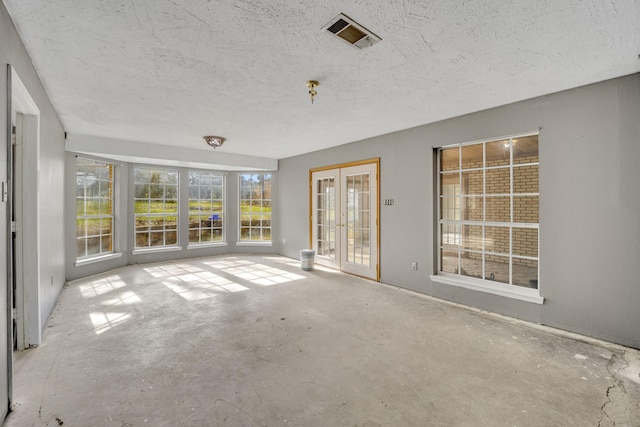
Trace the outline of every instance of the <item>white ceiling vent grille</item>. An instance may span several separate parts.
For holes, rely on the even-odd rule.
[[[340,14],[323,27],[323,30],[325,30],[348,44],[360,49],[371,46],[381,40],[378,36],[357,23],[350,18],[343,14]]]

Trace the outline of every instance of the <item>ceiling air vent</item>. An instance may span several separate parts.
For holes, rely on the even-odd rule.
[[[371,46],[381,40],[378,36],[357,23],[342,13],[329,22],[323,29],[339,38],[343,41],[355,47],[360,49]]]

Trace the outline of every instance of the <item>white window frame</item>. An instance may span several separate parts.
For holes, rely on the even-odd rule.
[[[237,222],[238,226],[237,231],[237,239],[236,246],[271,246],[273,242],[273,193],[271,193],[272,199],[260,199],[261,201],[269,200],[271,205],[270,215],[271,221],[271,225],[268,227],[259,226],[262,235],[262,228],[269,228],[270,232],[270,240],[247,240],[242,238],[242,205],[243,200],[242,191],[242,176],[251,175],[269,175],[269,180],[273,183],[273,172],[244,172],[242,173],[238,173],[238,178],[237,183],[238,187],[238,213]],[[270,191],[273,192],[273,187]]]
[[[180,226],[181,222],[180,211],[180,169],[163,166],[133,165],[132,171],[133,173],[133,193],[129,200],[132,202],[133,218],[133,223],[132,225],[134,238],[133,241],[133,254],[144,252],[157,251],[178,250],[182,248],[179,246],[180,238]],[[136,180],[136,171],[139,169],[148,169],[150,172],[154,170],[163,170],[165,175],[168,173],[175,173],[176,177],[176,192],[175,199],[177,204],[176,208],[176,212],[146,213],[135,213],[136,200],[148,200],[150,204],[152,200],[159,200],[165,203],[169,200],[174,200],[166,198],[164,194],[162,198],[151,198],[151,194],[146,198],[136,198],[136,185],[139,184]],[[167,229],[162,229],[164,245],[151,245],[151,241],[147,246],[137,246],[137,237],[139,233],[136,227],[137,218],[142,217],[176,217],[176,242],[168,244],[166,242]],[[152,184],[149,180],[148,184]]]
[[[441,256],[443,245],[441,239],[440,228],[447,224],[458,224],[462,230],[463,225],[491,226],[509,228],[509,277],[511,282],[512,278],[513,258],[513,228],[533,228],[538,229],[538,257],[531,257],[516,255],[515,258],[534,260],[538,262],[538,268],[537,277],[540,278],[540,266],[539,223],[514,223],[513,211],[514,207],[513,196],[539,196],[539,193],[514,193],[513,169],[514,170],[512,143],[514,139],[535,135],[539,136],[539,131],[520,134],[437,147],[434,151],[437,159],[436,163],[437,188],[435,196],[437,205],[436,234],[437,243],[436,250],[437,259],[436,266],[436,273],[430,276],[432,281],[521,300],[538,304],[543,304],[544,298],[540,296],[539,279],[537,288],[525,288],[520,286],[456,274],[442,271]],[[484,147],[486,143],[492,142],[509,139],[509,163],[510,185],[509,194],[491,194],[491,196],[510,196],[510,222],[473,221],[457,219],[453,220],[443,220],[441,210],[441,198],[440,193],[442,175],[440,157],[443,149],[473,145],[483,144],[483,164],[480,168],[463,169],[467,172],[482,170],[483,174],[483,219],[486,219],[486,201],[487,197],[486,180],[487,170],[498,169],[505,169],[505,166],[486,166],[486,151]],[[486,252],[484,245],[485,236],[483,231],[483,241],[482,250],[463,249],[461,242],[458,242],[458,260],[460,260],[460,252],[472,252],[482,254],[482,277],[486,277],[484,256],[489,255],[505,255]],[[516,167],[539,165],[540,161],[528,163],[517,164]],[[462,175],[462,156],[460,150],[458,172]]]
[[[188,248],[211,246],[226,246],[226,232],[228,219],[226,215],[226,175],[224,172],[211,170],[201,170],[191,169],[187,171],[188,183],[187,182],[188,191],[188,222],[187,226],[188,234]],[[191,228],[190,225],[191,216],[199,213],[195,211],[191,211],[191,200],[196,200],[201,201],[205,200],[210,202],[221,201],[222,205],[221,209],[219,213],[222,215],[221,240],[217,240],[193,242],[190,241],[190,234],[192,230],[199,230],[200,234],[205,228],[200,227],[196,228]],[[211,199],[193,199],[191,195],[191,184],[190,182],[192,173],[214,175],[219,175],[222,181],[221,195],[221,199],[213,199],[213,190]],[[212,212],[211,214],[214,215],[219,212],[216,211],[216,213]]]
[[[86,264],[114,256],[115,240],[115,232],[116,228],[114,210],[115,212],[115,164],[109,162],[101,161],[79,156],[76,156],[76,202],[75,206],[76,210],[76,265]],[[95,179],[100,187],[102,183],[106,183],[110,188],[110,212],[106,214],[99,213],[94,215],[86,215],[87,200],[86,187],[87,182],[84,176],[82,180],[84,192],[82,197],[84,209],[84,215],[78,215],[77,209],[79,197],[77,193],[79,184],[78,165],[80,161],[90,162],[105,167],[109,167],[109,179],[106,180],[98,178]],[[97,235],[88,236],[85,221],[85,233],[81,238],[77,234],[77,224],[78,220],[104,220],[109,219],[111,223],[110,233],[106,234],[102,232],[102,226]],[[100,239],[99,252],[94,254],[87,254],[88,249],[87,242],[89,237],[96,237]],[[110,236],[111,242],[111,249],[106,251],[102,251],[102,239],[107,236]],[[84,255],[78,257],[77,243],[80,238],[85,239]],[[98,199],[100,199],[100,190],[98,190]],[[99,207],[101,202],[98,202]]]

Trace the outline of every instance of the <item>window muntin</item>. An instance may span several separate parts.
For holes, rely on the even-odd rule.
[[[179,217],[178,186],[178,170],[158,167],[147,167],[135,166],[134,171],[134,210],[135,248],[146,248],[153,247],[174,246],[178,244],[178,221]]]
[[[529,288],[538,288],[539,232],[539,192],[538,173],[539,169],[538,134],[477,143],[461,144],[439,148],[439,272]]]
[[[189,171],[188,175],[189,191],[189,244],[224,242],[224,237],[223,217],[224,215],[224,173],[205,171]]]
[[[240,231],[239,236],[239,241],[244,242],[271,242],[271,231],[272,209],[271,191],[272,175],[269,173],[249,173],[247,174],[239,174],[239,185],[240,191],[239,200],[240,208],[239,227]]]
[[[77,259],[83,259],[113,253],[113,226],[114,222],[113,211],[113,166],[114,165],[78,157],[76,161],[76,235]]]

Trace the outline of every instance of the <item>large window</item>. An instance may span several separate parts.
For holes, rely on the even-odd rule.
[[[439,271],[444,274],[461,276],[526,288],[538,288],[539,233],[538,134],[477,143],[461,144],[439,148]]]
[[[189,243],[207,243],[220,242],[224,241],[223,223],[224,207],[224,174],[219,172],[199,171],[189,171],[188,177],[189,187]]]
[[[271,221],[272,217],[271,192],[271,173],[266,173],[254,174],[239,174],[240,200],[240,236],[239,240],[242,242],[260,242],[271,241]]]
[[[77,258],[80,259],[107,254],[113,252],[113,165],[78,157],[76,163],[76,230]]]
[[[157,167],[143,167],[135,166],[134,171],[134,213],[135,235],[135,248],[142,248],[178,245],[178,171],[174,169],[169,169]]]

